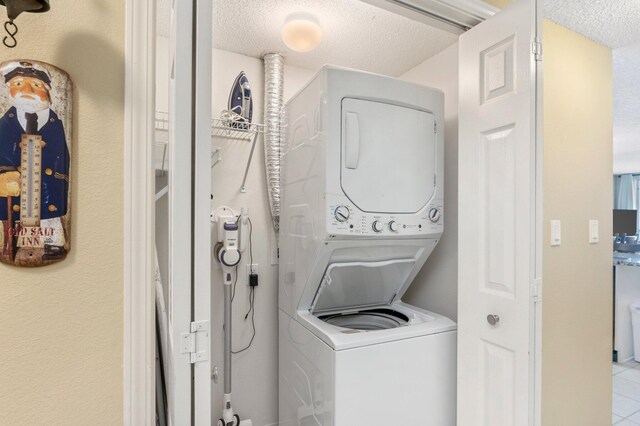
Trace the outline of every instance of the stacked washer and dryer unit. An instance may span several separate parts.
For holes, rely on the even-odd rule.
[[[443,95],[440,91],[387,77],[326,65],[286,106],[288,129],[281,176],[282,206],[280,230],[279,326],[279,425],[357,426],[410,425],[449,426],[455,425],[456,371],[456,323],[445,317],[401,302],[403,295],[435,247],[443,231]]]

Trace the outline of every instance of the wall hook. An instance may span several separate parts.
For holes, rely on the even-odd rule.
[[[3,38],[3,43],[7,48],[13,48],[17,46],[17,41],[15,36],[18,32],[18,28],[16,24],[11,20],[4,22],[4,28],[8,35]]]
[[[8,35],[3,38],[3,44],[9,48],[13,48],[17,46],[17,41],[15,37],[18,31],[18,27],[14,23],[14,21],[22,12],[39,13],[47,12],[50,8],[49,0],[0,0],[0,6],[5,6],[7,10],[7,16],[9,20],[4,23],[4,28]]]

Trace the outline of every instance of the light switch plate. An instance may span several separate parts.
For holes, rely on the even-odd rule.
[[[597,220],[589,220],[589,242],[590,244],[594,244],[599,242],[599,221]]]
[[[551,220],[550,223],[551,227],[550,238],[551,246],[560,246],[561,244],[561,221],[559,220]]]

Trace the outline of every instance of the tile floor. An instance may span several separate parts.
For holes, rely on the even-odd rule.
[[[633,361],[623,363],[615,363],[612,365],[613,389],[612,424],[618,426],[629,426],[640,425],[640,364]]]

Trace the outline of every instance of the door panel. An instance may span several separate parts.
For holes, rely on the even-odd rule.
[[[497,394],[502,396],[502,398],[495,398],[487,397],[483,398],[484,404],[482,408],[484,412],[483,424],[488,425],[516,425],[515,410],[515,383],[514,379],[515,359],[515,355],[514,351],[483,340],[481,343],[481,360],[482,376],[481,393],[486,396]]]
[[[481,253],[482,259],[481,263],[482,273],[485,277],[481,282],[483,292],[492,293],[497,296],[512,299],[516,297],[515,288],[514,264],[515,234],[515,172],[516,168],[514,152],[514,127],[511,125],[504,128],[483,132],[480,142],[479,157],[478,161],[480,169],[479,174],[482,178],[479,189],[481,197],[478,211],[484,216],[481,225],[481,240],[486,242],[485,251]]]
[[[435,187],[434,179],[436,152],[434,115],[425,111],[374,101],[348,98],[342,100],[342,186],[350,200],[363,211],[370,212],[399,213],[415,213],[425,206],[434,193]]]
[[[515,0],[512,5],[460,37],[459,191],[459,347],[458,426],[501,426],[528,425],[533,417],[533,385],[530,354],[534,353],[531,322],[534,314],[531,292],[535,271],[536,214],[535,193],[536,148],[535,139],[535,58],[532,53],[535,30],[535,1]]]

